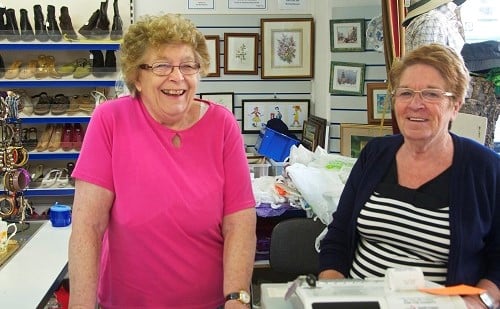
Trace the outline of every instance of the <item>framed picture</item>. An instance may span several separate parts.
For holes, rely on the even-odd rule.
[[[290,99],[268,99],[270,100],[260,99],[255,100],[242,100],[242,133],[255,133],[260,131],[263,126],[272,118],[277,118],[282,120],[287,125],[290,132],[302,133],[303,129],[303,121],[308,119],[309,113],[310,100],[306,99],[300,99],[296,100]]]
[[[369,141],[375,137],[379,136],[392,135],[392,127],[390,126],[371,125],[359,124],[340,124],[340,143],[341,147],[340,151],[341,155],[357,158],[363,148]]]
[[[208,100],[211,101],[215,102],[224,106],[234,114],[234,93],[232,92],[222,92],[218,93],[200,93],[200,99]]]
[[[254,33],[224,33],[224,74],[258,74],[257,67],[258,45],[258,34]]]
[[[318,146],[318,142],[321,137],[320,136],[320,127],[318,123],[307,120],[305,120],[303,124],[303,128],[301,144],[306,148],[314,152],[315,151],[317,146]]]
[[[365,64],[359,63],[337,62],[333,61],[331,62],[330,77],[330,93],[337,94],[347,94],[362,95],[363,93],[364,86]]]
[[[210,57],[210,63],[208,72],[207,77],[219,77],[220,75],[220,40],[218,35],[206,35],[205,37]]]
[[[387,83],[367,83],[367,111],[368,115],[367,119],[369,124],[379,124],[383,121],[384,126],[386,124],[390,125],[392,122],[391,108],[391,104],[390,97],[387,92]]]
[[[319,130],[318,131],[318,140],[317,145],[325,149],[325,148],[326,140],[325,142],[326,134],[326,128],[328,124],[327,120],[323,118],[314,115],[310,115],[308,119],[308,121],[318,125]]]
[[[330,40],[331,52],[361,51],[365,50],[365,19],[335,19],[330,21]]]
[[[261,19],[261,53],[262,63],[261,76],[263,79],[270,78],[313,78],[314,33],[314,26],[312,18],[278,18],[276,19]]]

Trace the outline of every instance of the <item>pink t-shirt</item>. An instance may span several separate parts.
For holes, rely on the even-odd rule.
[[[242,136],[234,115],[222,106],[210,103],[204,116],[191,128],[176,132],[157,123],[148,113],[140,100],[126,96],[100,105],[95,111],[88,126],[80,155],[72,175],[76,178],[101,186],[116,193],[102,250],[98,296],[100,304],[105,308],[214,308],[223,303],[223,253],[222,220],[225,215],[255,206]],[[176,133],[180,135],[182,146],[176,149],[172,144],[172,138]]]

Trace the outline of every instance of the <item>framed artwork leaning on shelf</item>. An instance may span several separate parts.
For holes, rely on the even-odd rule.
[[[301,143],[304,147],[311,151],[315,152],[317,145],[318,147],[318,142],[320,138],[320,127],[318,123],[307,120],[305,120],[303,126],[302,138]]]
[[[200,99],[209,100],[224,106],[234,114],[234,93],[232,92],[216,92],[212,93],[200,93]]]
[[[392,135],[392,127],[390,126],[371,125],[361,124],[340,124],[340,151],[341,155],[357,158],[359,154],[363,148],[369,141],[375,137],[379,136]]]
[[[391,107],[392,107],[390,96],[387,92],[388,87],[386,82],[380,83],[367,83],[367,118],[369,124],[376,124],[391,125],[392,121]]]
[[[261,76],[263,79],[270,78],[313,78],[314,33],[314,24],[312,18],[275,18],[273,19],[261,19],[261,59],[262,63]]]
[[[264,125],[272,118],[277,118],[282,120],[287,125],[290,132],[302,133],[303,129],[303,122],[309,117],[309,110],[310,100],[306,99],[254,99],[250,99],[246,100],[242,100],[242,133],[258,133]]]

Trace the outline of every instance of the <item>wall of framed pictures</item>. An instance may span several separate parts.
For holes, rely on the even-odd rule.
[[[168,12],[184,14],[193,21],[210,40],[210,46],[218,63],[209,76],[204,78],[200,83],[199,94],[205,98],[217,98],[223,94],[225,106],[230,102],[225,97],[232,97],[231,108],[240,124],[247,145],[253,146],[258,136],[250,130],[243,131],[243,119],[248,116],[243,113],[243,100],[310,100],[310,114],[319,116],[328,120],[328,140],[327,151],[340,154],[340,124],[345,123],[368,124],[367,84],[384,82],[386,77],[384,55],[364,37],[372,19],[381,14],[380,2],[376,0],[328,0],[322,1],[306,0],[299,2],[303,7],[296,10],[280,7],[281,1],[255,1],[255,3],[264,4],[265,8],[249,8],[229,9],[227,0],[201,1],[180,1],[168,0]],[[264,70],[274,63],[267,56],[262,57],[262,32],[270,33],[290,19],[313,19],[314,35],[311,49],[307,50],[304,55],[312,54],[311,73],[302,69],[309,69],[304,65],[295,77],[294,70]],[[247,59],[241,64],[234,61],[239,58],[227,59],[225,37],[236,43],[229,51],[238,51],[238,42],[243,41],[247,47],[253,47],[253,39],[257,33],[258,42],[256,72],[252,62]],[[330,85],[332,70],[331,62],[342,62],[352,64],[348,67],[337,69],[337,74],[353,71],[360,75],[361,71],[358,65],[363,64],[363,80],[357,78],[353,87],[347,84]],[[149,14],[158,14],[158,6],[154,0],[140,0],[134,2],[134,16]],[[214,5],[209,8],[190,8],[189,2],[193,5]],[[295,64],[282,59],[280,64],[289,65],[292,69]],[[308,29],[306,25],[301,24],[299,28],[302,32]],[[331,27],[337,31],[336,37],[331,34]],[[263,25],[270,26],[270,30],[262,29]],[[226,69],[225,61],[229,61]],[[285,28],[284,33],[290,34]]]

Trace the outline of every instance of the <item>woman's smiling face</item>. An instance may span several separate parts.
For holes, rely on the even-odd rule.
[[[192,74],[188,75],[181,72],[178,66],[187,62],[191,63],[196,62],[194,51],[191,46],[184,44],[166,44],[161,46],[158,50],[149,49],[146,53],[143,63],[149,65],[156,63],[167,63],[174,66],[170,74],[163,76],[158,76],[150,69],[145,69],[141,71],[135,85],[145,106],[154,118],[161,123],[169,123],[181,119],[187,115],[194,101],[199,81],[199,73]]]

